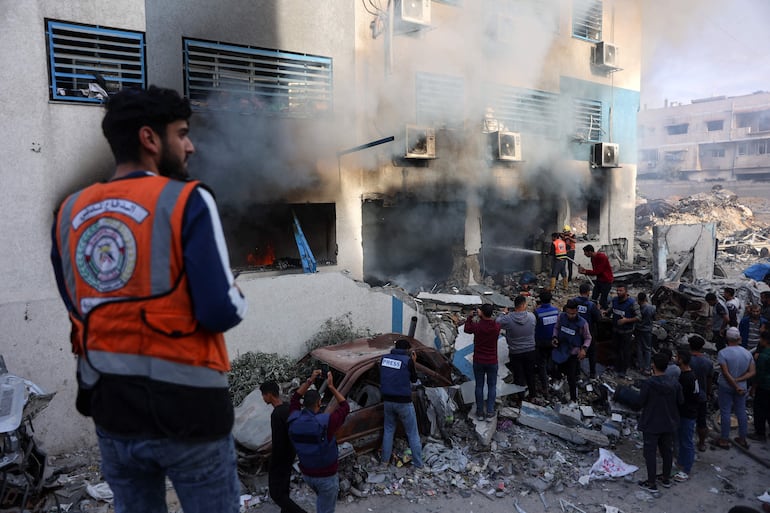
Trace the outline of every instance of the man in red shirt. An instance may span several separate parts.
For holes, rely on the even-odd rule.
[[[599,298],[599,304],[604,311],[608,308],[608,297],[614,278],[608,257],[604,252],[597,252],[593,246],[589,244],[583,248],[584,255],[591,260],[592,269],[587,269],[578,265],[578,271],[584,274],[597,277],[595,286],[592,293],[592,300],[595,301]]]
[[[494,307],[490,304],[484,304],[477,310],[478,316],[477,320],[471,313],[466,320],[464,326],[464,333],[474,334],[473,368],[475,384],[476,415],[479,420],[492,419],[495,414],[496,386],[498,367],[498,354],[497,350],[499,333],[501,329],[500,325],[492,318]],[[488,395],[485,408],[483,391],[485,378],[486,379]]]

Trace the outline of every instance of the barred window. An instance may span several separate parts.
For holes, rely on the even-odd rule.
[[[184,67],[185,91],[195,108],[209,110],[229,110],[244,113],[263,113],[294,117],[315,117],[331,113],[333,101],[332,91],[332,58],[270,49],[188,39],[184,37]]]
[[[572,27],[572,33],[574,37],[580,38],[596,42],[601,41],[602,33],[602,19],[603,4],[602,0],[573,0]]]
[[[464,78],[419,72],[416,76],[416,116],[418,123],[442,126],[449,126],[461,124],[464,119]]]
[[[54,100],[98,103],[103,101],[109,95],[127,87],[146,87],[145,56],[145,33],[56,21],[46,19],[46,34],[49,58],[50,98]]]
[[[573,101],[573,108],[575,128],[577,137],[583,140],[590,141],[601,141],[601,136],[604,132],[602,128],[602,101],[582,98],[575,98]]]
[[[500,85],[491,85],[489,96],[495,116],[509,130],[526,133],[558,137],[558,107],[559,97],[557,93]]]

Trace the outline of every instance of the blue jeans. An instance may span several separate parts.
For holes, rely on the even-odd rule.
[[[652,331],[637,331],[635,332],[637,344],[637,364],[640,371],[651,372],[651,362],[652,340]]]
[[[678,432],[678,452],[677,461],[685,473],[690,474],[694,462],[695,454],[694,436],[696,419],[681,417]]]
[[[303,479],[317,495],[316,504],[316,513],[333,513],[335,510],[337,498],[339,490],[339,479],[337,474],[326,477],[316,477],[303,474]]]
[[[731,413],[734,411],[738,421],[738,432],[739,438],[746,438],[748,430],[746,407],[746,398],[748,393],[738,394],[734,389],[725,387],[720,385],[718,388],[718,398],[721,420],[721,438],[729,441]]]
[[[423,466],[421,441],[417,425],[416,413],[412,402],[402,403],[384,401],[384,428],[382,452],[382,463],[389,463],[392,452],[393,440],[395,432],[397,419],[400,419],[407,437],[413,460],[413,465],[419,468]]]
[[[488,397],[486,403],[486,411],[490,413],[494,413],[495,408],[497,375],[498,369],[498,364],[485,364],[473,362],[473,370],[475,381],[475,390],[476,412],[484,412],[484,384],[486,376],[487,389]]]
[[[160,439],[125,438],[109,434],[97,428],[98,441],[101,454],[101,470],[114,495],[116,513],[167,513],[165,477],[171,480],[185,513],[209,513],[213,512],[238,513],[240,506],[239,500],[241,488],[236,469],[236,456],[233,439],[230,435],[212,442],[189,442],[166,438]]]

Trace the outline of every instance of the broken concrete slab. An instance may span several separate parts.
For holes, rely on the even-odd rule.
[[[543,407],[523,401],[517,421],[521,424],[551,434],[568,441],[578,444],[584,444],[591,443],[600,446],[608,446],[610,442],[608,438],[604,435],[595,431],[579,426],[568,427],[563,422],[563,418],[551,409]]]
[[[512,308],[515,306],[512,300],[508,297],[491,288],[484,285],[477,284],[475,285],[469,285],[468,288],[473,291],[478,293],[480,295],[483,302],[490,303],[496,306]]]
[[[417,296],[418,299],[425,301],[431,301],[444,304],[468,306],[480,306],[483,302],[479,295],[466,295],[456,294],[436,293],[420,292]]]
[[[655,283],[660,283],[665,280],[669,272],[668,262],[673,255],[679,255],[675,264],[682,264],[679,269],[674,269],[680,278],[686,268],[690,269],[693,281],[700,279],[711,280],[713,276],[716,248],[716,223],[704,223],[702,224],[683,224],[657,225],[653,227],[653,279]]]

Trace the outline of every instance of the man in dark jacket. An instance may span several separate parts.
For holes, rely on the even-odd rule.
[[[668,359],[663,353],[656,353],[653,358],[653,375],[642,383],[640,387],[640,401],[642,409],[637,429],[643,433],[643,452],[647,470],[647,480],[639,481],[639,486],[651,492],[657,492],[656,475],[656,454],[659,449],[662,459],[662,472],[661,485],[667,488],[671,486],[670,476],[673,462],[672,447],[673,435],[679,424],[679,407],[684,401],[681,385],[670,377],[665,376],[665,372],[668,365]]]
[[[401,420],[412,454],[412,462],[414,467],[419,469],[423,467],[421,442],[417,422],[416,414],[412,400],[412,383],[417,383],[417,378],[415,365],[416,355],[411,349],[410,341],[399,338],[390,354],[383,356],[380,362],[380,386],[384,404],[384,425],[382,455],[382,463],[386,465],[390,462],[392,451],[393,438],[395,433],[397,420]]]
[[[337,401],[337,408],[331,413],[321,413],[321,397],[318,391],[308,389],[322,372],[316,369],[291,397],[289,423],[289,437],[296,450],[303,479],[317,495],[316,513],[334,513],[339,490],[338,465],[338,452],[335,434],[343,424],[350,410],[349,404],[334,385],[332,371],[327,372],[327,387]],[[302,408],[300,404],[300,398],[304,398]]]
[[[615,344],[616,353],[615,358],[615,369],[619,378],[624,379],[627,370],[630,365],[632,346],[633,343],[632,338],[634,330],[634,324],[640,320],[641,316],[639,305],[633,298],[629,296],[625,285],[617,285],[616,290],[616,297],[612,299],[611,305],[612,311],[613,337]]]
[[[579,295],[572,299],[578,304],[578,314],[588,322],[590,333],[595,340],[598,330],[598,324],[601,319],[601,313],[596,304],[590,298],[592,288],[589,283],[582,283],[579,287]],[[589,377],[592,379],[596,377],[596,344],[592,343],[589,347],[587,352],[587,356],[589,360]]]
[[[697,377],[690,365],[692,358],[690,351],[682,349],[677,352],[677,361],[681,371],[679,378],[684,400],[679,409],[680,421],[677,436],[678,445],[677,460],[681,470],[674,475],[674,481],[683,482],[689,479],[695,456],[694,434],[700,399],[700,391]]]
[[[269,381],[262,384],[260,388],[263,400],[267,404],[272,405],[274,409],[271,415],[271,443],[272,447],[268,470],[269,474],[268,481],[270,498],[281,508],[281,513],[307,513],[290,498],[290,486],[292,467],[296,454],[288,435],[288,419],[290,412],[289,405],[282,401],[278,384],[274,381]]]

